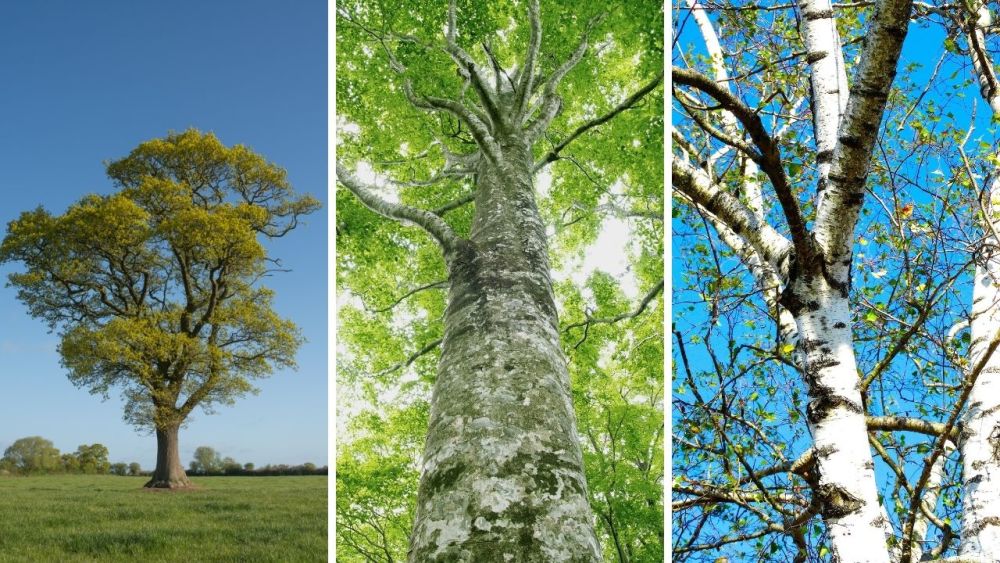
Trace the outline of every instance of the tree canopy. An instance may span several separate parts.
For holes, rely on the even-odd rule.
[[[11,223],[0,247],[0,262],[23,262],[26,271],[11,273],[10,281],[31,315],[43,319],[60,337],[59,351],[72,383],[106,397],[117,388],[126,402],[124,419],[140,428],[175,431],[194,409],[229,404],[255,389],[252,382],[279,367],[292,367],[301,338],[294,324],[273,311],[273,293],[259,282],[281,264],[269,255],[261,239],[284,236],[297,226],[301,217],[319,208],[315,198],[295,194],[283,170],[243,145],[225,146],[212,134],[191,129],[142,143],[126,157],[107,164],[107,174],[117,191],[106,195],[87,195],[58,216],[42,208],[24,212]]]

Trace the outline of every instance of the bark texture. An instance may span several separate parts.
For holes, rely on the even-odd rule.
[[[532,189],[532,157],[527,140],[512,136],[499,139],[502,157],[496,164],[485,159],[478,165],[476,210],[471,236],[447,256],[451,282],[440,365],[434,391],[409,561],[599,561],[601,556],[592,521],[565,360],[561,350],[556,308],[551,287],[544,225],[538,213]]]
[[[191,484],[187,477],[180,460],[178,435],[179,427],[174,426],[156,430],[157,446],[157,463],[151,479],[143,486],[147,488],[162,488],[173,489],[189,487]]]
[[[968,400],[968,408],[964,416],[961,446],[963,469],[963,507],[961,555],[977,556],[990,561],[1000,561],[1000,354],[993,352],[973,383]],[[986,353],[990,343],[1000,332],[1000,257],[990,256],[983,264],[977,265],[973,293],[973,310],[970,325],[972,336],[971,361],[975,366]],[[991,191],[991,199],[1000,198],[1000,183],[994,182]],[[996,202],[991,207],[997,209]]]
[[[970,365],[977,366],[987,353],[985,365],[974,377],[968,399],[968,406],[963,418],[963,434],[960,441],[963,469],[963,508],[960,555],[979,558],[984,561],[1000,561],[1000,353],[989,351],[991,342],[1000,337],[1000,256],[997,251],[997,218],[1000,213],[1000,181],[994,180],[986,190],[983,223],[990,246],[984,253],[984,259],[977,264],[974,281],[972,311],[970,321],[972,344],[970,350]],[[966,36],[972,61],[979,83],[981,96],[989,105],[995,117],[1000,117],[1000,93],[993,63],[985,46],[986,31],[992,21],[987,5],[983,4],[968,14]]]

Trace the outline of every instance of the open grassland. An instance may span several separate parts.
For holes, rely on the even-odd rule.
[[[191,480],[200,489],[181,492],[152,491],[141,489],[146,477],[70,475],[66,476],[0,477],[0,562],[43,561],[73,562],[84,561],[203,561],[207,562],[266,561],[327,561],[327,476],[263,477],[210,477]]]

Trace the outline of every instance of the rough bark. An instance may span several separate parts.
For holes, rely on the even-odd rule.
[[[188,487],[192,484],[188,479],[181,463],[179,454],[178,425],[156,429],[157,447],[157,460],[155,469],[151,478],[143,487],[150,488],[158,488],[175,489]]]
[[[434,390],[409,561],[599,561],[601,557],[593,526],[564,357],[561,350],[556,309],[551,284],[544,227],[537,210],[532,189],[532,161],[529,143],[515,135],[500,141],[502,157],[496,164],[485,160],[478,167],[476,211],[470,238],[447,255],[451,281],[440,364]]]

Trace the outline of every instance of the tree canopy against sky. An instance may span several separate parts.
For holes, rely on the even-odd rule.
[[[42,319],[61,337],[59,351],[72,383],[106,397],[115,389],[126,399],[124,420],[138,427],[156,430],[158,463],[148,486],[173,488],[188,486],[178,452],[178,429],[197,406],[211,413],[212,406],[229,404],[254,390],[252,380],[268,376],[277,366],[291,367],[301,339],[293,322],[279,317],[271,308],[273,293],[259,282],[280,268],[280,261],[268,256],[259,238],[280,238],[296,228],[300,217],[318,209],[314,198],[295,195],[283,170],[241,144],[226,148],[215,136],[192,129],[142,143],[126,157],[107,164],[108,176],[120,191],[107,196],[89,195],[57,217],[40,207],[11,222],[0,248],[0,261],[23,263],[25,270],[8,276],[31,315]]]
[[[662,193],[662,7],[658,2],[588,3],[548,2],[344,3],[338,7],[337,48],[338,179],[337,214],[339,396],[368,406],[338,405],[354,415],[338,453],[338,556],[349,560],[417,560],[476,555],[483,545],[491,545],[489,557],[605,558],[630,562],[662,558]],[[627,255],[631,271],[620,280],[598,270],[581,273],[582,257],[612,222],[626,227],[630,237],[617,248],[597,251]]]
[[[718,557],[806,561],[996,561],[1000,554],[997,538],[998,408],[996,256],[996,104],[994,3],[913,3],[889,1],[839,5],[812,1],[791,5],[751,4],[725,7],[691,1],[676,6],[673,97],[674,271],[673,551],[676,560],[713,561]],[[907,39],[898,64],[893,58],[904,35]]]

